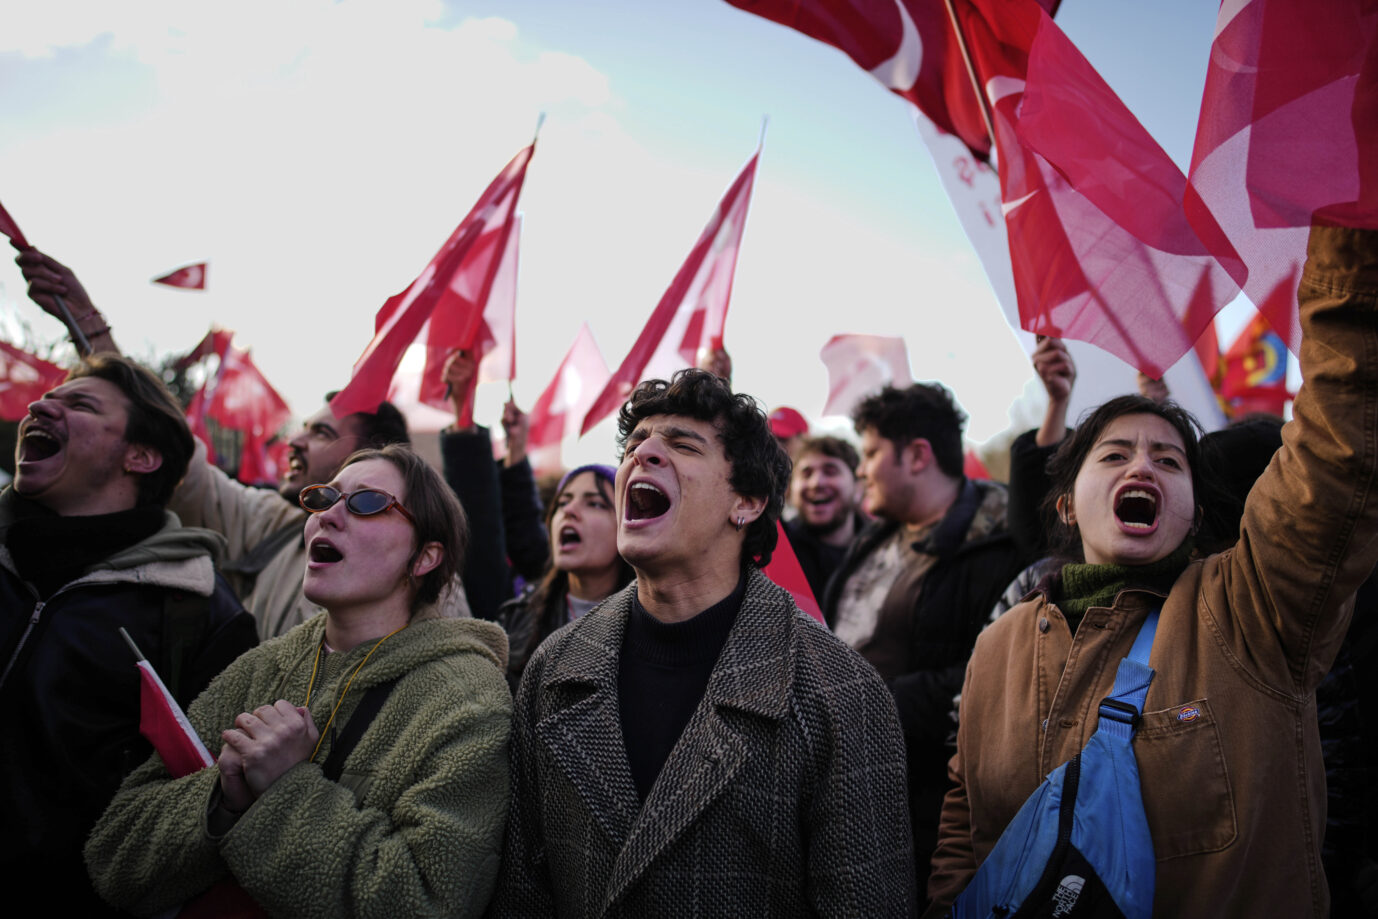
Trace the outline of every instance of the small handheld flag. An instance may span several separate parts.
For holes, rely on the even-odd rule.
[[[162,758],[170,774],[176,779],[213,765],[215,761],[198,736],[180,706],[124,628],[120,628],[121,635],[137,657],[141,683],[140,692],[140,733],[148,739]]]

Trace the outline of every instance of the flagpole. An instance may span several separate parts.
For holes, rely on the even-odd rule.
[[[89,340],[78,326],[62,295],[54,294],[54,299],[64,322],[69,327],[74,342],[83,357],[91,354],[92,349]]]
[[[758,152],[763,148],[764,140],[768,126],[769,120],[769,115],[763,115],[760,132],[758,140]]]
[[[534,145],[537,139],[542,126],[546,118],[546,113],[543,111],[538,114],[538,118],[535,130],[533,133],[532,144]]]
[[[978,103],[990,142],[990,166],[998,172],[998,155],[992,116],[989,104],[975,69],[965,35],[956,14],[954,0],[943,0],[949,16],[965,66],[970,81]]]
[[[140,650],[124,627],[120,627],[118,631],[135,655],[138,661],[146,661],[146,658]]]

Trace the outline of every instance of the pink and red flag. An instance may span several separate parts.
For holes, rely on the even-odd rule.
[[[860,401],[888,384],[903,387],[912,383],[906,347],[903,338],[846,334],[833,336],[820,351],[820,357],[828,372],[829,394],[821,414],[847,416]]]
[[[554,471],[561,467],[561,445],[566,436],[578,432],[580,423],[609,378],[610,373],[588,325],[584,323],[551,381],[540,395],[529,413],[528,453],[532,467],[538,471]]]
[[[972,76],[989,101],[1005,224],[1021,326],[1032,332],[1091,342],[1156,377],[1186,352],[1218,308],[1233,298],[1233,285],[1184,216],[1181,201],[1186,179],[1063,34],[1037,0],[952,0],[973,71],[969,73],[944,0],[850,0],[841,4],[813,0],[737,3],[841,48],[888,87],[898,91],[906,79],[940,81],[945,106],[932,104],[933,93],[902,93],[942,129],[956,134],[979,156],[992,148],[983,120],[954,116],[953,99],[975,99]],[[1213,271],[1211,311],[1188,310],[1203,271]],[[882,50],[861,53],[860,35]],[[877,67],[876,60],[893,62],[898,70]]]
[[[339,417],[361,411],[372,412],[387,398],[389,386],[407,348],[415,342],[423,342],[427,350],[427,370],[423,372],[422,399],[430,404],[445,404],[444,384],[437,385],[445,357],[452,348],[483,349],[485,310],[496,285],[513,234],[517,205],[534,143],[521,150],[497,176],[419,276],[404,291],[387,300],[376,316],[375,335],[355,364],[351,381],[331,402],[332,411]],[[511,258],[513,280],[515,276],[515,249]],[[490,322],[488,337],[498,341]],[[429,388],[424,378],[431,374]]]
[[[209,456],[213,456],[213,448],[205,421],[209,417],[222,427],[242,432],[243,440],[237,478],[249,484],[272,482],[278,478],[278,464],[271,459],[269,442],[290,417],[289,406],[253,362],[249,352],[232,346],[233,331],[213,329],[177,366],[185,368],[214,354],[220,359],[217,371],[192,398],[187,410],[188,422],[194,434],[206,444]]]
[[[208,262],[198,262],[177,269],[165,275],[152,279],[152,283],[185,289],[205,290]]]
[[[30,404],[58,385],[65,379],[67,372],[63,368],[0,340],[0,419],[17,422],[26,416]]]
[[[17,224],[4,208],[0,204],[0,233],[8,237],[20,248],[29,248],[29,244]]]
[[[721,349],[736,264],[760,153],[758,148],[735,179],[617,371],[609,379],[583,420],[581,435],[619,408],[636,385],[644,379],[669,378],[675,371],[694,366],[700,351]]]
[[[1277,296],[1278,286],[1294,276],[1305,257],[1308,229],[1313,221],[1349,226],[1378,227],[1378,4],[1370,0],[1337,0],[1320,3],[1303,0],[1226,0],[1219,9],[1185,199],[1187,214],[1217,256],[1290,347],[1300,344],[1295,286],[1284,296]],[[1209,231],[1217,219],[1221,232]]]

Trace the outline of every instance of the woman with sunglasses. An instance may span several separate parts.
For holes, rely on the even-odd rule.
[[[327,612],[239,657],[190,707],[189,720],[209,750],[220,749],[217,765],[181,778],[171,778],[157,754],[128,778],[90,838],[85,855],[97,889],[111,904],[141,913],[154,914],[204,894],[209,904],[245,894],[272,916],[481,915],[496,877],[507,805],[510,696],[502,676],[506,658],[506,637],[493,622],[438,617],[434,604],[461,564],[467,535],[463,511],[440,476],[405,446],[354,453],[332,483],[302,490],[308,558],[303,591]]]
[[[515,689],[527,661],[547,636],[590,610],[634,579],[633,569],[617,554],[616,539],[617,523],[613,505],[612,488],[616,470],[606,465],[585,465],[572,470],[561,479],[545,519],[552,563],[537,586],[499,608],[499,622],[506,628],[511,649],[508,670],[509,683]]]

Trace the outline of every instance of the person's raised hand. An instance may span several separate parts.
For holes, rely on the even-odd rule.
[[[1048,395],[1050,400],[1064,402],[1069,399],[1076,380],[1076,366],[1062,338],[1044,337],[1038,343],[1032,356],[1033,367]]]
[[[506,464],[509,468],[519,463],[526,457],[530,426],[529,416],[518,408],[514,400],[510,399],[503,405],[502,424],[505,434],[507,449]]]

